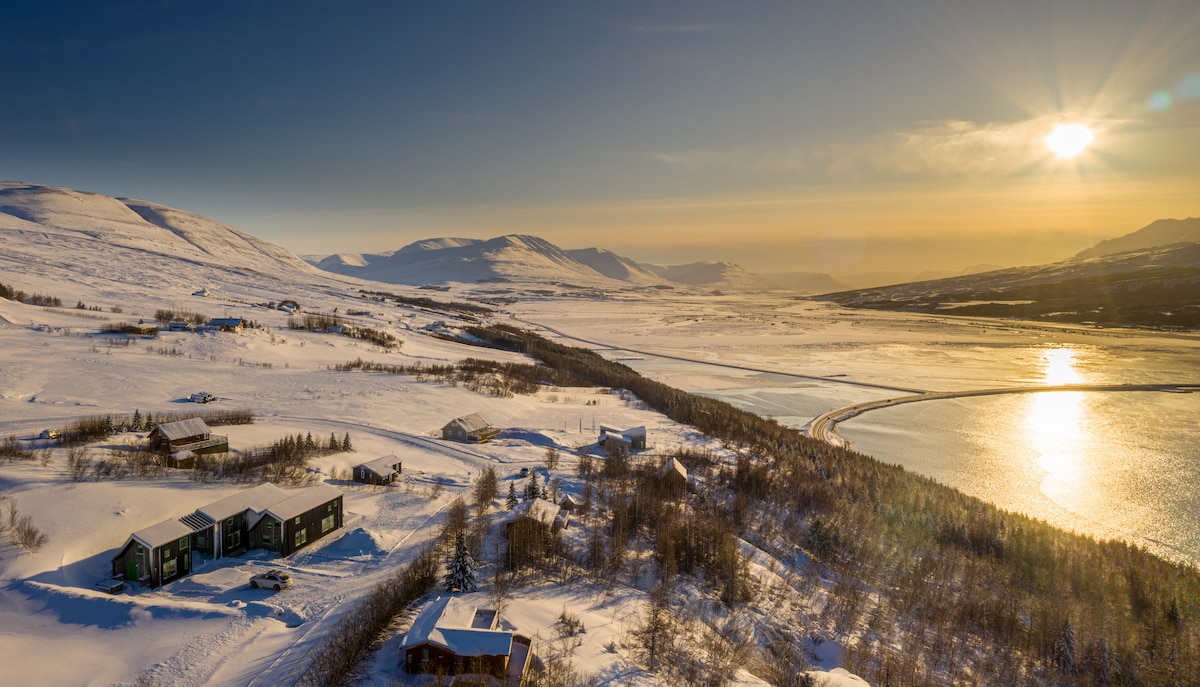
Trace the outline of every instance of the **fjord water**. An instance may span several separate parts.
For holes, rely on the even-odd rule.
[[[1200,564],[1200,393],[1047,391],[1037,393],[934,400],[874,410],[839,425],[839,432],[857,450],[932,478],[1001,507],[1097,537],[1124,539],[1169,558]],[[1156,349],[1152,346],[1122,347],[1041,345],[950,350],[943,346],[887,345],[856,350],[853,361],[841,363],[849,378],[936,390],[1071,384],[1163,384],[1200,382],[1200,359],[1188,351]],[[709,366],[651,359],[629,363],[645,372],[798,428],[824,411],[866,400],[897,397],[904,393],[823,382],[803,382],[774,375],[733,376]]]

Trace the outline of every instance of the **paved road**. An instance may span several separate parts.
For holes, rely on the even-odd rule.
[[[1200,384],[1183,384],[1132,385],[1094,384],[1079,384],[1048,386],[1031,386],[998,388],[945,392],[930,392],[895,398],[864,402],[829,411],[817,417],[804,428],[809,435],[817,439],[836,446],[849,447],[849,442],[835,432],[837,423],[850,419],[868,411],[902,404],[941,399],[1011,394],[1069,391],[1106,392],[1146,392],[1150,391],[1184,393],[1200,391]]]

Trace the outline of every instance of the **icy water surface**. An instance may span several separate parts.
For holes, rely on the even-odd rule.
[[[1046,392],[1042,393],[926,401],[868,412],[839,426],[839,433],[852,442],[853,448],[930,477],[1000,506],[1095,536],[1123,538],[1171,558],[1200,563],[1200,393],[1126,392]],[[1200,382],[1200,360],[1183,352],[1142,347],[1057,346],[969,347],[881,345],[861,348],[842,356],[825,355],[812,366],[846,375],[838,380],[857,380],[938,391],[1015,386],[1073,384],[1156,384]],[[642,372],[793,426],[802,426],[821,412],[863,401],[905,395],[900,392],[714,368],[702,364],[648,359],[625,361]]]

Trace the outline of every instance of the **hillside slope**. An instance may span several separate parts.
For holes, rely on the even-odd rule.
[[[1132,233],[1116,238],[1103,241],[1090,248],[1080,252],[1072,259],[1080,260],[1178,243],[1191,242],[1200,242],[1200,217],[1181,219],[1160,219]]]

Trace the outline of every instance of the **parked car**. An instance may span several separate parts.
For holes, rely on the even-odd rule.
[[[528,476],[529,474],[529,468],[527,467],[522,467],[519,472],[519,476],[523,478]]]
[[[271,570],[254,576],[250,578],[250,586],[257,589],[261,587],[270,588],[279,591],[292,585],[290,575],[286,572],[278,570]]]
[[[58,439],[61,435],[58,429],[45,429],[39,434],[39,438],[45,440],[54,439]]]
[[[125,582],[123,579],[114,577],[100,581],[94,584],[94,587],[109,594],[117,594],[124,590],[125,586]]]
[[[188,399],[192,402],[199,403],[208,403],[216,400],[215,395],[202,391],[192,394]]]

